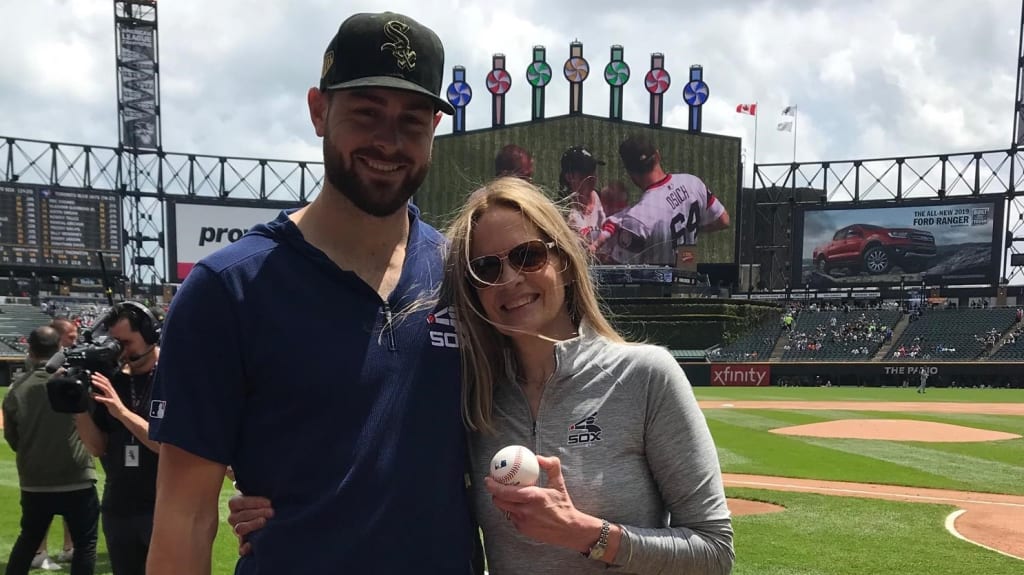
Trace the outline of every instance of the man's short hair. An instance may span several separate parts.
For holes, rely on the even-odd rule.
[[[642,135],[631,135],[621,142],[619,149],[620,157],[627,172],[633,174],[645,174],[651,171],[654,167],[657,160],[656,155],[658,151],[656,146],[652,142]]]
[[[28,348],[29,354],[35,358],[42,359],[48,359],[60,350],[60,334],[56,329],[48,325],[38,327],[29,334],[28,341]]]
[[[122,303],[114,306],[103,319],[103,326],[107,329],[111,328],[123,319],[128,321],[131,331],[142,333],[144,338],[147,331],[151,332],[158,329],[164,320],[165,314],[163,310],[156,306],[146,306],[150,313],[156,321],[155,323],[140,310],[130,305],[125,305]]]
[[[74,322],[67,318],[62,317],[60,318],[56,318],[48,325],[55,329],[62,336],[70,331],[73,327],[77,327]]]
[[[529,168],[529,164],[532,158],[531,154],[526,149],[514,144],[508,144],[499,151],[495,158],[495,177],[507,176],[522,177],[530,177]]]

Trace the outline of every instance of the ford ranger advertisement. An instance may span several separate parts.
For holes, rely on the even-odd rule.
[[[802,210],[802,226],[798,225],[803,240],[794,243],[794,251],[800,250],[794,259],[796,286],[819,289],[905,283],[912,286],[926,279],[945,285],[984,284],[993,282],[998,276],[1002,238],[1002,199],[993,201],[909,203],[851,207],[833,206]]]

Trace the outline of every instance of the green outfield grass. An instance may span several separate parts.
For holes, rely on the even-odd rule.
[[[708,409],[704,412],[719,451],[720,461],[725,472],[927,487],[1014,494],[1024,494],[1024,439],[977,443],[935,443],[798,437],[770,433],[770,429],[847,418],[914,419],[975,427],[1024,435],[1023,417],[869,412],[831,412],[785,410]]]
[[[20,510],[18,482],[14,454],[5,442],[0,449],[0,574],[5,570],[10,551],[19,533]],[[234,565],[237,558],[237,545],[236,540],[226,522],[221,523],[213,550],[214,561],[212,573],[216,575],[231,575],[234,571]],[[99,575],[112,573],[106,549],[105,539],[101,531],[98,541],[98,557],[95,574]],[[59,553],[63,538],[59,517],[51,528],[48,544],[51,554]],[[227,500],[234,493],[229,482],[225,482],[225,486],[221,494],[221,518],[227,518]],[[102,468],[97,468],[98,473],[101,478],[98,488],[102,497]],[[64,572],[69,571],[69,564],[64,564]],[[48,573],[42,570],[35,570],[31,573]]]
[[[1021,573],[1024,568],[1022,562],[981,548],[955,538],[944,529],[944,519],[957,508],[951,506],[900,502],[747,489],[727,489],[728,496],[769,502],[784,506],[785,512],[734,517],[736,560],[734,575],[871,575],[878,574],[1009,575]]]
[[[21,513],[17,472],[14,453],[5,441],[0,441],[0,573],[5,572],[10,551],[20,531],[19,526]],[[212,575],[231,575],[234,571],[234,565],[237,558],[237,542],[225,520],[221,525],[216,538],[213,552],[214,560]],[[101,530],[98,541],[98,556],[95,574],[100,575],[112,573],[106,549],[105,539]],[[51,554],[59,553],[63,540],[62,528],[58,517],[51,528],[48,543]],[[234,493],[230,483],[226,481],[221,494],[221,518],[227,518],[227,501]],[[97,460],[97,472],[100,478],[98,488],[102,497],[103,474],[102,468]],[[0,386],[0,401],[5,396],[8,388]],[[41,570],[33,570],[32,573],[44,574],[49,572]],[[64,564],[64,572],[69,572],[69,564]]]
[[[862,575],[873,574],[930,575],[934,573],[957,575],[1008,575],[1024,571],[1023,563],[957,540],[944,530],[943,519],[956,508],[949,506],[730,488],[728,496],[772,502],[787,507],[785,513],[735,517],[737,561],[735,575]],[[731,472],[1024,494],[1024,439],[962,444],[818,439],[777,435],[768,431],[778,427],[847,418],[912,418],[1024,434],[1024,417],[949,414],[889,413],[864,411],[756,410],[728,408],[704,410],[719,450],[723,471]],[[905,389],[834,388],[696,388],[699,400],[973,401],[977,402],[1024,401],[1024,390],[930,390],[926,397]],[[17,535],[20,511],[14,455],[6,444],[0,441],[0,572]],[[232,574],[237,556],[235,539],[223,521],[215,543],[213,574]],[[98,574],[110,573],[104,541],[101,535]],[[226,518],[231,487],[227,483],[221,497],[221,517]],[[58,527],[51,530],[50,549],[57,552],[62,536]]]
[[[698,400],[743,400],[758,401],[781,400],[824,401],[949,402],[1024,403],[1024,389],[928,388],[924,395],[915,392],[916,386],[906,388],[836,387],[693,387]]]

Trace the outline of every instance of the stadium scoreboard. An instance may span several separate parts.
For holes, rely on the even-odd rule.
[[[107,271],[120,274],[123,270],[121,201],[117,193],[82,189],[6,183],[0,185],[0,267],[8,269],[41,270],[87,274],[100,271],[100,262],[96,252],[102,254]]]

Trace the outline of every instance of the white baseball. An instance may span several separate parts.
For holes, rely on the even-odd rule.
[[[535,454],[526,447],[518,445],[510,445],[498,451],[491,460],[490,475],[494,480],[506,485],[530,486],[535,485],[539,476],[539,465]]]

